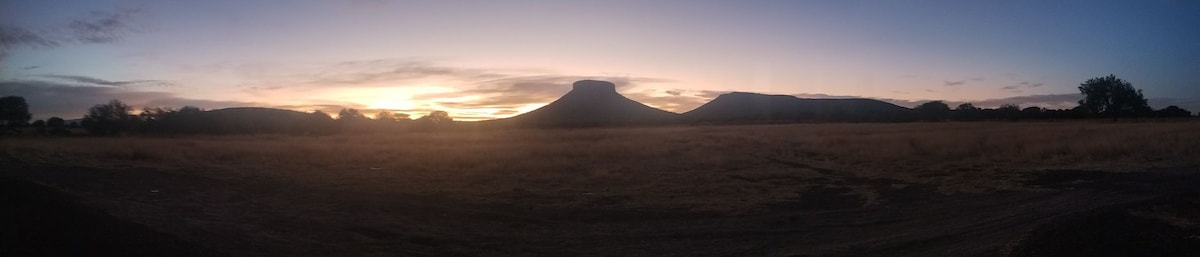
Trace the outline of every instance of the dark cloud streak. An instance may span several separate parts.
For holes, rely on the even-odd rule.
[[[958,86],[966,84],[966,81],[964,80],[962,81],[945,81],[943,85],[946,86]]]
[[[121,81],[110,81],[86,76],[74,75],[68,75],[46,74],[39,77],[62,80],[77,83],[103,86],[122,87],[129,87],[140,86],[144,87],[149,86],[173,86],[172,82],[160,80],[143,80]]]
[[[142,13],[142,9],[122,9],[117,11],[107,12],[98,11],[92,12],[92,18],[78,19],[71,22],[66,26],[72,31],[72,39],[81,43],[112,43],[127,33],[136,32],[135,26],[132,23],[134,19]]]
[[[92,12],[91,17],[81,18],[70,21],[61,27],[53,27],[45,29],[33,29],[9,25],[0,25],[0,60],[4,59],[11,50],[19,48],[46,49],[56,48],[71,44],[98,44],[115,42],[127,34],[140,31],[134,27],[137,19],[142,13],[141,9],[119,9],[111,12],[99,11]]]

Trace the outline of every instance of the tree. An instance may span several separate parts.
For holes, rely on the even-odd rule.
[[[20,96],[7,96],[3,97],[0,97],[0,130],[0,134],[9,131],[19,131],[18,129],[26,125],[31,118],[31,115],[28,109],[28,105],[25,99]]]
[[[185,106],[177,110],[172,108],[145,108],[140,115],[143,122],[142,132],[153,133],[180,134],[191,134],[204,132],[210,126],[206,126],[210,121],[203,116],[204,110],[200,108],[192,106]]]
[[[46,134],[47,130],[46,129],[46,122],[43,120],[37,120],[30,124],[30,126],[39,134]]]
[[[1022,118],[1027,119],[1039,119],[1043,118],[1044,114],[1044,109],[1036,106],[1030,106],[1032,107],[1028,107],[1021,110],[1021,114]]]
[[[386,111],[381,111],[375,115],[375,120],[382,122],[394,122],[397,120],[395,116],[391,113],[385,110]]]
[[[917,112],[922,114],[926,120],[931,121],[943,121],[947,119],[951,111],[948,105],[941,101],[932,101],[920,105],[914,108]]]
[[[1113,121],[1117,121],[1122,116],[1146,113],[1151,110],[1141,90],[1135,89],[1132,84],[1110,74],[1109,76],[1093,78],[1088,80],[1081,84],[1078,88],[1085,97],[1079,101],[1080,106],[1090,114],[1095,115],[1106,115],[1112,117]]]
[[[418,119],[425,122],[434,123],[434,124],[450,122],[454,120],[449,116],[448,112],[442,111],[432,111],[427,115]]]
[[[350,108],[346,108],[348,109],[343,109],[339,111],[338,116],[338,121],[353,121],[364,120],[368,119],[367,117],[356,109]]]
[[[1016,120],[1020,118],[1021,114],[1021,109],[1019,105],[1013,104],[1005,104],[996,109],[996,110],[1000,116],[1006,119],[1011,120]]]
[[[90,108],[87,115],[85,115],[82,121],[83,127],[91,133],[101,135],[112,135],[127,132],[135,126],[138,120],[137,117],[131,114],[132,107],[129,106],[113,98],[109,103],[105,104],[96,105]]]
[[[963,103],[956,107],[952,114],[952,118],[956,120],[963,121],[970,121],[979,120],[982,113],[982,110],[970,103]]]
[[[53,134],[67,134],[70,132],[66,128],[66,124],[65,120],[59,117],[50,117],[46,123],[50,133]]]

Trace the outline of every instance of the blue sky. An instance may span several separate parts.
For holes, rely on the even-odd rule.
[[[973,102],[982,107],[1009,103],[1065,109],[1079,98],[1077,85],[1088,78],[1114,74],[1143,89],[1155,108],[1173,105],[1200,111],[1200,48],[1200,1],[513,1],[0,1],[0,6],[3,57],[0,61],[0,95],[19,94],[30,100],[35,116],[80,117],[87,107],[114,97],[143,107],[195,105],[206,108],[253,106],[332,111],[346,107],[421,115],[431,110],[446,110],[459,119],[483,119],[509,116],[539,107],[566,92],[574,79],[591,78],[613,80],[628,97],[671,111],[685,112],[726,91],[745,91],[813,97],[870,97],[909,106],[925,101]]]

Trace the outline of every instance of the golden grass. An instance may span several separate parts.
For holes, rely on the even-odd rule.
[[[1064,122],[1060,123],[923,123],[901,124],[821,124],[582,129],[574,130],[526,130],[321,136],[317,137],[268,135],[232,136],[88,138],[13,138],[0,141],[0,152],[17,161],[44,167],[79,166],[112,169],[147,167],[220,179],[239,180],[263,179],[367,193],[437,195],[467,202],[487,204],[515,204],[549,208],[617,207],[626,208],[669,208],[741,212],[797,197],[797,193],[820,187],[814,178],[883,178],[900,181],[893,186],[902,187],[909,183],[935,185],[944,193],[973,192],[1020,188],[1019,176],[1051,169],[1087,169],[1117,171],[1136,171],[1158,167],[1194,166],[1200,159],[1200,122],[1144,123]],[[851,187],[870,203],[871,190]]]

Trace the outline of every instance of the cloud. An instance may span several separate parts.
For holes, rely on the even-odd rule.
[[[413,100],[435,101],[438,105],[450,108],[463,109],[488,108],[517,108],[537,104],[545,104],[560,97],[571,89],[571,85],[576,81],[588,79],[602,80],[613,82],[619,91],[640,83],[655,83],[669,81],[664,79],[640,77],[577,76],[567,75],[535,75],[531,76],[517,76],[486,80],[472,83],[471,87],[451,92],[415,95]],[[469,101],[453,100],[464,96],[480,97]]]
[[[1005,86],[1000,88],[1003,90],[1017,90],[1018,88],[1018,86]]]
[[[313,77],[303,83],[312,86],[369,86],[379,84],[375,82],[390,82],[425,79],[432,77],[442,77],[470,81],[501,78],[507,75],[498,72],[481,69],[441,66],[427,62],[398,59],[375,59],[377,60],[354,61],[341,62],[327,67],[323,67],[316,73],[307,73],[297,75]]]
[[[681,113],[692,110],[710,101],[716,97],[705,97],[708,95],[686,95],[682,92],[678,95],[656,95],[650,92],[625,93],[624,95],[631,99],[653,107],[672,112]]]
[[[15,95],[24,97],[30,105],[30,110],[36,120],[55,116],[69,119],[82,117],[91,106],[108,102],[113,99],[118,99],[136,108],[149,107],[180,107],[189,105],[208,109],[247,106],[258,106],[259,104],[251,102],[211,100],[184,98],[168,92],[139,91],[118,87],[84,86],[53,81],[35,80],[24,80],[16,81],[0,81],[0,91],[5,95]]]
[[[81,43],[110,43],[117,40],[125,34],[136,31],[132,21],[142,13],[142,9],[121,9],[109,12],[101,11],[95,11],[91,13],[91,17],[71,21],[67,26],[72,33],[71,38]]]
[[[22,70],[31,70],[40,68],[40,66],[25,66],[27,67],[23,67]]]
[[[0,25],[0,48],[5,49],[20,47],[45,48],[52,48],[60,46],[61,43],[55,40],[50,39],[38,33],[25,28],[16,27],[4,25]]]
[[[172,82],[161,80],[143,80],[121,81],[109,81],[86,76],[76,75],[68,75],[47,74],[38,76],[40,77],[61,80],[76,83],[103,86],[121,87],[144,86],[142,87],[151,86],[156,86],[160,87],[167,86],[173,86]]]
[[[1078,105],[1078,101],[1083,98],[1081,94],[1048,94],[1046,95],[1033,95],[1009,97],[1005,98],[989,99],[974,101],[963,101],[957,103],[970,102],[976,106],[987,108],[995,108],[1005,104],[1016,104],[1023,107],[1034,106],[1053,109],[1067,109],[1072,108]]]
[[[77,18],[59,27],[52,27],[44,29],[33,29],[9,25],[0,25],[0,59],[4,58],[12,50],[18,48],[46,49],[59,47],[70,44],[85,44],[112,43],[129,33],[138,32],[134,25],[141,13],[141,9],[119,9],[112,11],[98,11],[92,12],[90,17]]]
[[[1029,88],[1033,88],[1040,87],[1044,85],[1043,83],[1036,83],[1028,85]]]
[[[863,97],[853,96],[833,95],[823,94],[803,93],[798,94],[792,94],[792,95],[800,98],[804,98],[827,99],[842,99],[857,98],[861,98]]]
[[[966,84],[966,81],[964,80],[960,81],[946,81],[944,82],[944,86],[958,86]]]
[[[500,110],[492,113],[492,115],[501,116],[507,116],[514,115],[519,113],[520,112],[516,110],[507,109],[503,110]]]
[[[680,89],[672,89],[670,90],[666,90],[665,93],[672,95],[678,96],[679,95],[684,91]]]
[[[334,117],[343,109],[355,109],[366,115],[373,116],[381,112],[385,112],[397,114],[405,117],[409,117],[413,114],[423,115],[435,110],[430,108],[406,109],[389,109],[371,108],[362,104],[346,102],[330,102],[326,103],[303,104],[287,105],[270,105],[265,107],[305,112],[321,111]]]

